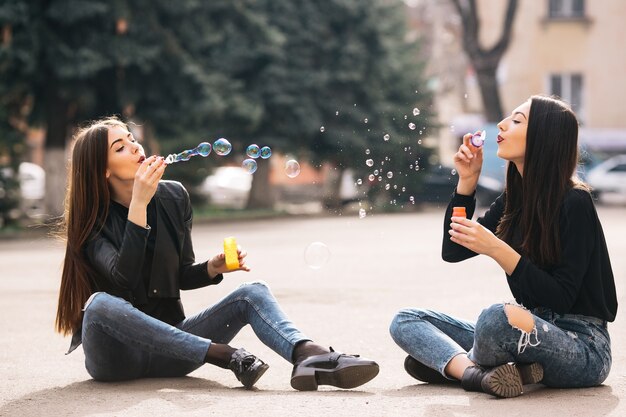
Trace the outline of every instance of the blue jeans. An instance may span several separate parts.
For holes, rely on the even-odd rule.
[[[149,377],[170,377],[183,376],[202,366],[211,342],[226,344],[248,323],[261,341],[291,363],[295,344],[308,339],[288,320],[267,286],[262,281],[242,285],[213,306],[172,326],[145,314],[123,299],[102,292],[95,294],[85,307],[82,331],[82,338],[86,369],[95,380],[112,381]]]
[[[452,358],[460,354],[467,354],[468,358],[478,365],[491,367],[510,362],[525,363],[539,362],[543,367],[544,373],[543,384],[554,387],[586,387],[600,385],[608,375],[612,363],[610,341],[605,321],[592,317],[570,314],[557,314],[548,309],[539,308],[531,311],[536,327],[529,333],[521,331],[510,324],[504,310],[504,304],[496,304],[482,311],[476,323],[458,319],[438,312],[424,309],[403,309],[393,319],[390,328],[391,337],[403,350],[420,362],[446,376],[444,370]]]

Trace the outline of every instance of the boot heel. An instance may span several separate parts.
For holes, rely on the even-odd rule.
[[[543,378],[543,369],[541,364],[537,363],[532,363],[528,364],[516,364],[521,377],[522,384],[526,385],[539,383]]]
[[[316,376],[316,372],[314,368],[297,368],[297,371],[293,375],[291,379],[291,386],[295,389],[299,391],[316,391],[318,387],[318,384]]]

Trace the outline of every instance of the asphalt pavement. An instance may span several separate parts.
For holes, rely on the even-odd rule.
[[[434,386],[418,383],[405,373],[402,366],[405,355],[392,341],[387,328],[396,311],[409,306],[434,308],[462,318],[475,319],[484,307],[512,299],[503,272],[493,260],[482,256],[456,264],[444,263],[440,257],[443,209],[430,208],[421,212],[386,215],[369,214],[361,219],[357,213],[328,217],[227,222],[195,225],[193,233],[196,256],[201,261],[221,251],[222,238],[233,235],[248,254],[248,264],[253,271],[228,274],[221,285],[182,293],[188,315],[211,305],[245,281],[265,280],[289,317],[313,340],[347,353],[355,353],[377,360],[382,370],[374,380],[352,391],[323,387],[317,392],[295,392],[289,385],[291,365],[258,341],[251,329],[246,327],[231,345],[245,347],[271,365],[252,392],[243,389],[230,371],[206,365],[184,378],[140,380],[120,383],[99,383],[91,380],[85,369],[82,349],[64,356],[70,341],[52,330],[64,251],[62,243],[42,236],[0,241],[0,416],[318,416],[626,416],[626,302],[626,206],[598,207],[612,258],[620,305],[617,320],[609,325],[613,348],[613,368],[604,385],[588,389],[552,389],[531,385],[521,397],[504,400],[480,393],[468,393],[455,386]]]

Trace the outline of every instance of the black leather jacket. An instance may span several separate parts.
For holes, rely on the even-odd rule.
[[[147,241],[151,228],[138,226],[119,214],[114,210],[109,210],[109,214],[102,229],[95,231],[85,248],[85,254],[95,272],[93,279],[97,291],[101,291],[123,298],[135,306],[145,304],[149,297],[172,298],[180,299],[180,290],[196,289],[221,282],[223,278],[221,274],[210,280],[207,269],[207,262],[196,263],[191,239],[192,217],[192,209],[187,191],[180,183],[172,181],[161,181],[153,198],[156,208],[157,233],[148,293],[142,280],[142,269]],[[70,352],[80,344],[80,331],[75,331]],[[185,318],[182,305],[179,301],[180,321]]]

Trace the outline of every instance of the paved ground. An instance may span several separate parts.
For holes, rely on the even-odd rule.
[[[599,208],[611,252],[621,306],[617,320],[610,327],[614,351],[613,370],[603,386],[580,390],[558,390],[534,386],[518,399],[499,400],[483,394],[465,392],[458,388],[418,384],[402,371],[403,352],[392,343],[387,330],[392,315],[403,306],[433,307],[465,318],[476,318],[482,307],[511,298],[502,272],[492,260],[482,256],[459,264],[447,264],[440,260],[441,210],[391,215],[371,215],[361,220],[355,214],[329,218],[279,220],[199,225],[193,230],[198,259],[218,253],[223,237],[233,235],[249,252],[250,273],[230,274],[220,286],[184,293],[183,300],[189,313],[211,304],[244,281],[262,279],[268,282],[289,316],[312,338],[340,350],[376,359],[382,367],[379,377],[356,390],[344,391],[327,388],[315,393],[297,393],[289,386],[290,365],[257,341],[251,329],[245,329],[232,344],[245,347],[272,365],[253,392],[243,390],[230,372],[205,365],[187,378],[143,380],[124,383],[106,384],[93,382],[84,369],[82,349],[64,357],[69,340],[52,332],[63,249],[60,243],[42,237],[0,242],[0,410],[0,416],[157,416],[258,415],[285,416],[298,415],[367,416],[626,416],[626,302],[626,210],[623,206]],[[311,269],[304,260],[305,249],[313,241],[323,242],[330,250],[330,260],[320,269]]]

